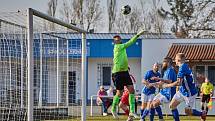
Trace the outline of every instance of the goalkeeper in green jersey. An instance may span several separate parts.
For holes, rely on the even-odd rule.
[[[144,32],[143,30],[141,31],[127,42],[122,44],[121,37],[117,35],[113,37],[115,45],[114,46],[114,51],[113,66],[112,73],[114,84],[116,87],[117,92],[113,99],[112,107],[111,111],[114,118],[118,118],[118,114],[116,112],[116,108],[119,102],[121,96],[123,92],[124,86],[126,86],[129,92],[129,99],[130,113],[128,119],[128,121],[130,121],[134,118],[132,117],[138,117],[135,113],[135,98],[134,89],[132,81],[128,72],[128,60],[126,50],[126,48],[130,46],[135,43],[139,36],[141,36]]]

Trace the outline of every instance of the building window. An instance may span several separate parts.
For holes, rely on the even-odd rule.
[[[210,80],[213,85],[215,85],[215,66],[208,66],[208,79]]]
[[[102,69],[103,75],[102,80],[103,78],[103,85],[106,86],[110,86],[111,84],[111,67],[103,67]]]
[[[196,66],[195,77],[196,77],[196,81],[197,85],[199,85],[204,82],[205,78],[205,66]]]
[[[67,89],[68,91],[67,82],[67,72],[66,71],[62,71],[61,74],[61,103],[66,103],[67,102],[66,100],[67,98],[66,99],[67,95]]]
[[[105,86],[110,86],[111,84],[111,76],[112,64],[99,63],[98,65],[97,63],[97,85],[98,87],[102,85]]]
[[[205,66],[196,66],[196,71],[199,75],[200,74],[204,75],[205,73]]]
[[[200,85],[205,81],[205,77],[209,77],[208,78],[214,86],[215,84],[215,66],[213,65],[204,65],[200,66],[196,66],[194,72],[195,72],[194,75],[195,73],[195,78],[197,85],[198,85],[202,86]]]

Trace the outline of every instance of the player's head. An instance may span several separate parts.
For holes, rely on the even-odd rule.
[[[206,76],[205,81],[205,83],[209,83],[209,80]]]
[[[172,66],[172,59],[168,57],[167,57],[165,58],[164,59],[162,65],[162,69],[165,70],[169,67]]]
[[[116,35],[112,38],[114,39],[114,43],[117,44],[121,44],[122,43],[121,38],[119,35]]]
[[[124,87],[124,91],[128,91],[128,89],[125,85]]]
[[[103,91],[104,91],[104,86],[100,86],[100,90]]]
[[[153,66],[153,70],[154,72],[158,72],[159,68],[159,64],[158,63],[154,63]]]
[[[184,53],[177,53],[175,59],[176,65],[179,66],[183,63],[184,63],[186,58]]]

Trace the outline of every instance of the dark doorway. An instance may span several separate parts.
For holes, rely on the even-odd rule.
[[[208,77],[210,81],[214,86],[215,84],[215,66],[208,66]]]
[[[74,105],[72,104],[76,103],[76,73],[74,70],[73,72],[69,72],[69,76],[68,74],[69,78],[68,90],[69,88],[68,92],[69,96],[68,94],[69,100],[68,98],[69,102],[69,105]]]
[[[103,77],[103,85],[106,86],[110,86],[111,84],[111,67],[103,67],[102,69],[103,73],[102,71],[103,75],[102,79]]]

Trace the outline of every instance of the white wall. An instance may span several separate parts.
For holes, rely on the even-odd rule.
[[[97,82],[97,64],[102,63],[108,64],[112,64],[112,58],[89,58],[88,61],[88,88],[87,92],[88,94],[88,98],[89,100],[91,95],[96,95],[99,88]],[[138,89],[142,88],[139,86],[141,82],[141,76],[140,78],[141,72],[141,63],[140,58],[129,58],[129,64],[131,68],[131,74],[133,74],[133,75],[136,79],[138,83],[137,84],[137,89]]]
[[[48,80],[48,95],[47,100],[48,98],[48,103],[56,103],[57,101],[57,63],[55,59],[55,62],[50,63],[50,62],[48,63],[49,67]],[[70,59],[69,62],[69,66],[68,71],[72,72],[75,71],[76,71],[76,85],[74,85],[76,88],[76,100],[80,99],[81,89],[81,60],[79,59]],[[62,84],[63,84],[61,79],[62,75],[61,76],[62,72],[66,72],[67,70],[67,63],[65,59],[60,59],[59,64],[59,73],[58,77],[60,82],[59,83],[59,88],[58,86],[59,92],[59,101],[61,104],[61,94],[63,93],[61,88]],[[65,91],[68,89],[64,89]]]
[[[151,69],[153,63],[156,62],[162,62],[163,58],[168,54],[168,51],[173,43],[215,43],[215,39],[145,39],[143,40],[142,41],[142,51],[141,68],[141,77],[143,77],[147,70]]]

